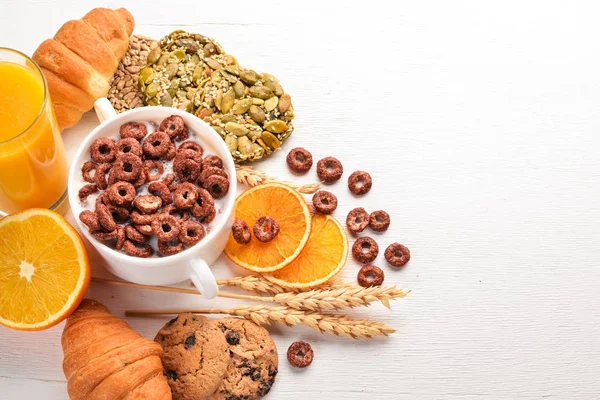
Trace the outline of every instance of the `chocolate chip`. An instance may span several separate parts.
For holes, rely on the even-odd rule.
[[[238,332],[232,331],[228,331],[225,335],[226,340],[229,345],[238,345],[240,340],[240,336]]]
[[[172,319],[168,322],[168,325],[171,325],[177,321],[177,317],[176,317]]]
[[[165,375],[167,378],[172,380],[173,381],[177,380],[178,377],[176,372],[172,370],[170,370],[166,372]]]
[[[192,334],[185,339],[185,348],[188,349],[196,344],[196,339],[194,334]]]

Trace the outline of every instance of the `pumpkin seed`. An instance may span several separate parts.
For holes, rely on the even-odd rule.
[[[279,99],[279,105],[278,103],[279,112],[282,113],[286,113],[289,109],[291,105],[291,98],[289,94],[283,94]]]
[[[236,76],[239,76],[239,68],[237,65],[233,64],[234,65],[227,65],[224,69],[228,72]]]
[[[248,116],[249,115],[251,119],[258,123],[260,123],[264,122],[266,118],[265,113],[261,108],[255,105],[253,105],[249,108],[248,112]]]
[[[178,50],[174,50],[172,54],[176,57],[178,61],[182,61],[184,59],[185,55],[185,51],[182,49],[176,49]]]
[[[242,155],[247,157],[248,156],[252,153],[252,143],[247,137],[243,136],[238,138],[238,142],[237,149]]]
[[[244,85],[240,80],[236,81],[233,87],[235,95],[235,97],[239,99],[239,98],[243,97],[245,89],[245,87]]]
[[[145,91],[146,96],[151,97],[155,97],[158,93],[159,88],[157,84],[155,83],[150,83],[146,88],[146,93]]]
[[[241,99],[233,106],[232,111],[233,113],[237,115],[241,115],[248,111],[252,104],[252,100],[250,99]]]
[[[229,122],[225,124],[225,130],[239,137],[244,136],[248,134],[248,129],[242,125],[237,123],[231,122]]]
[[[267,112],[269,112],[273,110],[277,107],[279,99],[275,96],[274,96],[264,102],[264,107]]]
[[[216,46],[212,43],[208,43],[204,46],[203,51],[203,53],[205,57],[208,57],[216,53]]]
[[[250,86],[253,86],[259,80],[259,76],[255,71],[251,70],[242,70],[239,75],[241,80],[245,83]]]
[[[253,98],[252,100],[254,105],[262,105],[264,104],[264,100],[256,98]]]
[[[252,86],[249,90],[250,95],[257,98],[261,99],[266,100],[272,97],[274,95],[273,94],[272,90],[265,86]]]
[[[209,58],[205,59],[206,64],[211,68],[215,70],[221,68],[221,64],[213,58]]]
[[[270,132],[275,133],[282,133],[286,131],[287,129],[287,125],[284,121],[278,120],[271,120],[264,125],[264,128]]]
[[[220,109],[223,113],[228,113],[231,109],[234,103],[235,99],[235,94],[232,88],[230,88],[223,96]]]
[[[217,109],[221,110],[221,106],[223,95],[223,93],[221,89],[219,89],[216,94],[216,96],[214,100],[214,103],[217,108]]]
[[[148,53],[147,60],[147,65],[152,65],[158,61],[161,55],[162,51],[161,47],[160,46],[156,46]]]
[[[272,150],[276,150],[280,148],[281,146],[279,141],[276,136],[275,137],[272,133],[265,131],[263,132],[262,133],[261,138],[266,145]]]
[[[171,63],[167,65],[165,69],[165,73],[168,79],[175,77],[179,69],[178,64],[174,63]]]
[[[226,114],[221,117],[221,122],[224,124],[226,124],[230,122],[236,122],[237,120],[237,119],[234,115],[230,114]]]
[[[225,143],[231,153],[233,154],[236,150],[238,146],[238,138],[234,135],[228,135],[226,136],[225,137]]]
[[[160,98],[160,103],[162,106],[171,107],[172,105],[172,98],[169,93],[164,93]]]
[[[154,72],[152,68],[148,66],[145,66],[140,72],[139,76],[143,83],[150,83]]]

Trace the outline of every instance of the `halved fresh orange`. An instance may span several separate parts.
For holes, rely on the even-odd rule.
[[[311,219],[309,210],[305,201],[297,191],[281,183],[268,183],[253,187],[245,191],[236,199],[235,208],[235,217],[245,221],[251,230],[258,219],[263,216],[270,216],[276,220],[280,229],[276,237],[268,242],[260,242],[253,236],[249,244],[240,244],[235,241],[231,233],[224,252],[233,262],[246,269],[257,272],[272,272],[284,267],[295,259],[304,247],[309,237],[311,226]]]
[[[317,213],[312,217],[312,228],[308,242],[298,257],[284,268],[269,274],[264,274],[265,278],[272,282],[288,288],[310,288],[326,283],[340,271],[346,262],[348,250],[348,241],[344,229],[334,217]]]
[[[73,312],[81,301],[90,282],[90,267],[86,249],[76,230],[61,216],[55,212],[45,209],[30,209],[6,217],[0,220],[0,324],[19,330],[42,330],[57,324]]]

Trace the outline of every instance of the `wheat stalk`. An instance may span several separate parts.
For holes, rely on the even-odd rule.
[[[370,338],[377,336],[387,336],[397,331],[382,323],[375,321],[353,319],[343,315],[334,315],[302,311],[283,306],[269,307],[261,305],[242,306],[231,309],[170,310],[126,310],[126,316],[143,316],[177,314],[188,312],[199,314],[226,314],[245,318],[261,325],[270,325],[274,323],[281,323],[291,327],[298,325],[305,325],[322,333],[328,333],[333,335],[350,337],[355,339]]]
[[[244,290],[260,294],[276,295],[287,291],[287,289],[258,276],[251,275],[249,276],[239,277],[221,280],[217,282],[220,285],[240,288]]]
[[[271,182],[279,182],[279,180],[266,174],[265,172],[255,169],[251,166],[242,166],[236,165],[236,178],[238,182],[252,187],[261,184]],[[304,194],[312,194],[319,190],[321,184],[317,183],[298,185],[288,182],[281,182],[282,183]]]

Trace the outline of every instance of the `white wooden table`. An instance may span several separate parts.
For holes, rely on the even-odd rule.
[[[372,191],[362,198],[352,198],[342,181],[333,187],[341,203],[335,215],[342,220],[351,208],[386,209],[393,216],[390,231],[376,238],[382,247],[396,240],[409,246],[414,257],[404,269],[394,272],[380,256],[377,261],[385,270],[387,282],[413,289],[409,297],[394,303],[392,313],[379,305],[353,313],[379,319],[399,330],[389,339],[358,342],[318,334],[307,328],[271,328],[280,352],[280,372],[268,399],[535,399],[600,398],[597,370],[600,365],[600,252],[600,156],[600,5],[594,1],[485,1],[353,2],[298,1],[274,2],[177,0],[155,5],[148,1],[129,1],[127,5],[137,20],[136,32],[159,38],[174,29],[184,29],[215,37],[245,65],[277,75],[294,100],[296,131],[284,149],[258,167],[282,178],[290,178],[284,161],[287,150],[298,145],[310,149],[316,159],[330,155],[341,158],[348,173],[358,168],[370,171],[375,181]],[[40,333],[22,333],[0,328],[0,399],[66,399],[60,343],[61,325]],[[81,1],[4,0],[0,6],[0,44],[30,53],[66,20],[83,16],[92,7]],[[209,306],[195,296],[91,285],[88,296],[104,302],[119,317],[128,308]],[[316,353],[314,364],[303,372],[290,368],[284,355],[289,344],[297,339],[311,342]],[[71,156],[80,139],[99,122],[91,113],[64,135]],[[132,327],[151,339],[166,319],[127,319]],[[215,269],[219,277],[240,274],[222,258]],[[342,275],[354,280],[359,267],[350,260]],[[95,5],[118,7],[121,1],[97,1]],[[316,179],[315,171],[297,181],[310,182]],[[101,267],[94,268],[94,276],[109,276]],[[237,304],[219,300],[219,306]]]

